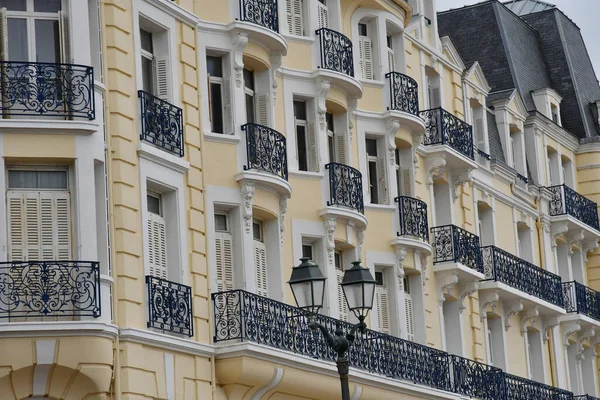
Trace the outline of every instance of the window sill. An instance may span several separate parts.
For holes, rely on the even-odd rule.
[[[377,80],[373,80],[363,79],[361,78],[357,80],[364,86],[377,88],[381,88],[385,87],[385,81]]]
[[[165,151],[140,141],[138,144],[137,150],[139,157],[148,160],[157,164],[162,165],[175,171],[183,174],[190,169],[190,165],[188,161],[167,153]]]
[[[204,135],[204,139],[207,141],[225,143],[237,144],[241,139],[239,136],[235,135],[229,135],[217,133],[209,132],[205,132]]]
[[[364,206],[365,210],[382,211],[395,211],[397,206],[393,205],[371,204],[370,204],[364,204]]]
[[[288,34],[282,34],[282,35],[288,42],[292,42],[304,44],[310,44],[314,43],[315,39],[314,37],[305,36],[301,36]]]
[[[289,175],[294,177],[306,179],[321,180],[324,176],[324,174],[320,172],[297,171],[296,171],[289,171]]]

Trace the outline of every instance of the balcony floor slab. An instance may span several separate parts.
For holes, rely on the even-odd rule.
[[[329,81],[332,87],[337,87],[347,94],[348,97],[362,98],[363,92],[363,86],[357,79],[349,75],[328,69],[318,68],[312,72],[311,77],[316,80],[325,80]]]
[[[524,310],[536,307],[539,311],[540,315],[550,317],[552,316],[565,315],[566,313],[565,309],[561,307],[519,290],[501,282],[495,281],[484,281],[479,283],[479,289],[480,293],[488,292],[497,292],[501,301],[522,301]]]
[[[590,239],[600,240],[600,232],[572,216],[567,214],[562,214],[564,215],[552,216],[551,215],[550,220],[552,225],[567,224],[568,229],[568,233],[581,231],[583,234],[583,240],[592,240]]]
[[[337,220],[347,220],[355,225],[356,229],[362,230],[366,229],[368,222],[366,217],[362,214],[358,212],[351,209],[342,207],[334,206],[329,206],[319,211],[319,215],[324,219],[329,218],[333,218]]]
[[[422,255],[427,257],[431,256],[432,252],[432,246],[428,243],[419,238],[414,237],[404,235],[406,236],[399,236],[391,240],[390,243],[391,246],[398,246],[408,248],[421,253]]]
[[[274,192],[281,197],[287,198],[291,197],[292,191],[291,185],[283,179],[275,175],[269,173],[252,170],[247,170],[236,175],[236,181],[241,183],[250,182],[258,185]]]
[[[588,316],[580,313],[570,313],[563,315],[559,318],[560,323],[574,322],[578,323],[581,327],[582,330],[589,328],[595,329],[598,332],[600,332],[600,321],[599,321]]]
[[[449,274],[456,274],[458,278],[458,282],[471,282],[475,281],[478,282],[484,278],[484,274],[480,272],[468,267],[460,262],[442,262],[434,264],[433,271],[437,273]]]
[[[478,168],[478,165],[476,161],[460,153],[448,145],[442,144],[437,144],[433,145],[422,145],[418,148],[424,153],[427,158],[443,158],[446,162],[445,168],[457,170],[474,170]]]
[[[279,33],[262,26],[249,22],[237,20],[229,24],[226,29],[233,35],[236,35],[240,33],[244,33],[248,35],[249,40],[251,40],[266,46],[272,53],[279,53],[283,56],[287,55],[288,45],[284,37]]]
[[[100,125],[97,121],[81,120],[47,119],[39,119],[34,116],[27,116],[26,119],[13,118],[11,119],[0,119],[0,133],[16,133],[55,134],[90,135],[100,130]]]

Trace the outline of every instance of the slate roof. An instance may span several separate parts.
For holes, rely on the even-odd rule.
[[[554,5],[543,1],[537,0],[515,0],[504,3],[506,7],[516,14],[520,16],[547,10],[557,7]]]
[[[487,111],[487,122],[488,128],[489,146],[489,150],[491,158],[505,163],[505,158],[501,141],[495,117],[494,113]]]

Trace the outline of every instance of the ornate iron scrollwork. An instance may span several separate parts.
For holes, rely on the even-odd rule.
[[[479,272],[483,272],[483,266],[478,236],[458,227],[454,225],[447,225],[445,226],[431,228],[433,236],[434,263],[449,262],[458,262],[470,268]]]
[[[286,139],[282,134],[275,130],[259,124],[248,123],[242,126],[242,130],[246,132],[246,146],[248,165],[243,168],[247,170],[253,169],[274,174],[287,181],[288,177]]]
[[[364,215],[363,191],[362,184],[362,173],[356,169],[346,165],[338,163],[330,163],[324,167],[329,170],[330,199],[327,203],[328,206],[341,206],[351,208]]]
[[[353,54],[353,50],[352,43],[348,37],[336,31],[322,27],[315,32],[319,39],[321,54],[321,68],[336,71],[354,77]]]
[[[424,145],[435,145],[440,144],[449,146],[463,155],[474,160],[474,150],[472,132],[472,126],[440,107],[435,109],[426,110],[420,112],[420,116],[424,119],[426,127],[424,141]]]
[[[600,321],[600,293],[576,281],[566,282],[562,284],[565,308],[568,313],[580,313]]]
[[[262,26],[275,32],[279,32],[278,17],[278,8],[276,0],[240,0],[240,20]]]
[[[400,231],[398,232],[398,236],[412,236],[417,237],[427,242],[429,241],[429,232],[427,214],[427,204],[420,200],[406,196],[401,196],[395,199],[398,204],[399,215],[400,219]]]
[[[147,324],[148,327],[181,334],[189,336],[193,336],[192,293],[191,287],[152,276],[146,276],[148,296],[149,320]]]
[[[140,100],[142,129],[141,128],[140,138],[180,157],[184,156],[184,143],[183,128],[182,109],[173,105],[168,102],[150,94],[140,90],[138,96]]]
[[[418,91],[418,85],[416,81],[409,76],[396,72],[390,72],[384,76],[389,79],[390,91],[390,109],[404,112],[419,116]]]
[[[506,373],[504,373],[504,391],[502,399],[545,399],[568,400],[573,400],[573,395],[571,392],[527,379]]]
[[[600,224],[598,218],[598,211],[597,204],[576,192],[576,191],[563,184],[558,186],[549,187],[547,188],[552,194],[552,198],[549,203],[550,207],[550,215],[555,216],[567,214],[575,218],[596,230],[600,230]]]
[[[0,62],[0,72],[2,100],[0,106],[3,115],[58,116],[63,116],[68,119],[75,118],[83,118],[91,120],[95,119],[95,105],[93,73],[93,67],[79,65],[25,62],[6,62]]]
[[[81,317],[86,316],[97,317],[101,316],[99,262],[69,261],[23,261],[23,262],[0,263],[0,318],[12,318],[54,316],[62,317],[73,316]]]

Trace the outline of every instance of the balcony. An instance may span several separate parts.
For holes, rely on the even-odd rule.
[[[573,400],[600,400],[599,398],[589,395],[583,395],[579,396],[574,396]]]
[[[278,9],[277,0],[240,0],[240,20],[261,26],[275,32],[279,33]]]
[[[226,29],[233,38],[241,34],[241,35],[254,42],[260,43],[266,50],[274,55],[281,53],[282,56],[286,56],[288,48],[287,43],[283,36],[279,33],[279,27],[278,0],[238,0],[239,10],[232,10],[235,15],[235,20],[228,24]],[[229,2],[230,7],[237,2]],[[269,63],[268,58],[262,62]]]
[[[403,392],[407,390],[407,383],[444,391],[464,396],[486,400],[515,399],[546,399],[573,400],[573,393],[505,373],[501,369],[458,356],[439,350],[368,329],[358,335],[347,353],[350,366],[359,370],[350,374],[362,374],[362,382],[368,382],[369,376],[364,373],[375,374],[372,385],[381,386],[381,378],[404,382]],[[236,347],[235,342],[261,345],[256,350],[248,349],[249,358],[256,352],[270,353],[264,346],[287,352],[279,356],[289,362],[294,357],[300,368],[316,369],[311,359],[318,359],[335,364],[336,354],[327,344],[323,336],[312,332],[302,311],[293,306],[240,290],[225,292],[212,294],[214,322],[214,341],[218,349],[217,353],[231,362],[232,358],[228,358],[227,351],[238,356],[243,355],[244,347]],[[316,320],[333,332],[338,325],[346,333],[352,325],[320,314]],[[308,392],[316,388],[305,388]],[[416,386],[415,391],[423,391]]]
[[[353,52],[352,43],[350,39],[341,33],[327,28],[319,28],[316,32],[320,46],[320,68],[337,72],[354,77]]]
[[[191,287],[152,276],[146,276],[147,291],[148,299],[148,328],[153,328],[168,332],[189,336],[193,336],[192,290]]]
[[[329,198],[327,201],[325,209],[320,211],[320,215],[324,218],[337,218],[346,219],[356,224],[357,229],[366,229],[367,221],[364,215],[363,186],[362,185],[362,175],[360,171],[352,167],[339,163],[330,163],[325,165],[325,169],[328,170],[329,190]]]
[[[562,311],[564,303],[560,277],[538,267],[495,246],[488,246],[481,249],[485,278],[486,282],[482,282],[479,289],[481,291],[490,290],[501,291],[503,300],[515,299],[524,302],[525,308],[538,307],[542,314],[546,313],[555,314]]]
[[[589,231],[596,237],[600,236],[600,229],[598,217],[598,211],[597,204],[576,192],[576,191],[563,184],[562,185],[546,188],[551,192],[552,196],[549,207],[549,214],[556,220],[563,220],[562,216],[573,217],[577,221],[572,221],[575,229],[579,229],[583,228]]]
[[[60,64],[25,62],[6,62],[0,62],[0,77],[2,96],[0,107],[3,117],[18,116],[61,117],[68,120],[75,119],[95,120],[95,104],[93,68],[88,66],[67,64]]]
[[[385,75],[389,89],[390,97],[388,110],[392,116],[396,116],[402,120],[402,125],[406,125],[409,129],[421,132],[425,129],[424,121],[419,116],[418,89],[418,85],[416,81],[409,76],[396,72],[390,72]]]
[[[576,281],[562,283],[562,288],[564,296],[564,306],[568,314],[569,313],[583,314],[600,322],[600,293]]]
[[[397,232],[397,238],[393,239],[391,244],[406,246],[425,251],[427,256],[431,254],[431,246],[429,243],[429,233],[427,209],[427,204],[419,199],[406,196],[401,196],[395,199],[396,204],[398,202],[399,228]]]
[[[137,95],[140,100],[141,114],[141,128],[140,139],[179,157],[183,157],[184,153],[184,145],[182,109],[173,105],[166,101],[140,90]]]
[[[433,253],[434,271],[439,272],[448,271],[453,272],[457,272],[459,281],[464,280],[468,281],[479,280],[483,278],[483,265],[481,256],[480,241],[478,236],[454,225],[447,225],[438,227],[430,228],[433,235]]]
[[[440,155],[446,159],[447,165],[451,168],[476,168],[472,132],[472,127],[462,120],[440,107],[439,108],[422,111],[420,113],[421,118],[425,121],[425,129],[424,144],[426,152],[430,154]]]
[[[7,318],[11,319],[37,317],[67,317],[66,320],[72,320],[81,317],[92,317],[97,319],[101,314],[99,262],[71,261],[16,261],[0,263],[0,318]]]

